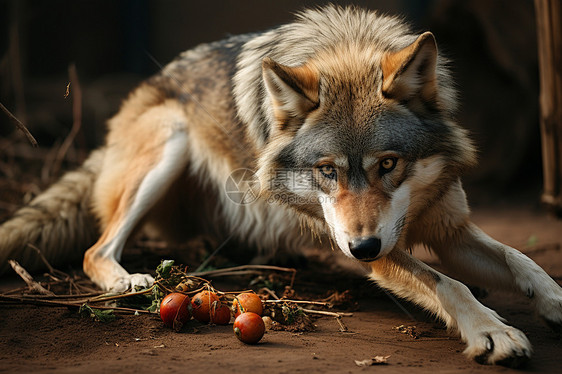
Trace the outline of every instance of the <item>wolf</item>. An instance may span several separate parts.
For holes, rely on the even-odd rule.
[[[456,94],[447,61],[438,51],[434,36],[428,31],[417,35],[402,19],[363,9],[331,5],[299,12],[294,22],[264,32],[237,36],[186,51],[134,90],[109,122],[105,145],[94,151],[79,169],[69,172],[0,227],[0,266],[13,257],[32,269],[39,265],[27,245],[37,245],[51,262],[83,255],[83,271],[103,290],[123,291],[136,286],[149,286],[154,279],[148,274],[130,274],[118,263],[128,240],[141,230],[175,241],[203,232],[240,242],[259,250],[298,249],[308,245],[326,246],[329,242],[370,271],[370,277],[382,287],[425,308],[458,332],[467,345],[464,354],[480,363],[518,365],[530,358],[533,350],[525,334],[509,325],[494,311],[480,303],[463,283],[439,272],[414,257],[408,249],[421,244],[434,251],[451,274],[474,285],[518,292],[530,299],[541,318],[557,330],[562,324],[562,289],[546,272],[522,253],[491,238],[470,221],[467,199],[460,180],[463,173],[476,165],[476,150],[467,132],[455,122]],[[238,200],[224,190],[228,180],[247,197]]]

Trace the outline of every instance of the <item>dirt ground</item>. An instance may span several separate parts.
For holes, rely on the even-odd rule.
[[[482,366],[465,358],[462,353],[464,346],[459,338],[449,333],[438,323],[412,305],[389,297],[369,282],[350,274],[328,273],[316,264],[298,270],[294,289],[307,288],[309,294],[325,295],[329,291],[350,289],[358,306],[352,316],[343,318],[349,332],[340,332],[340,327],[332,317],[322,317],[315,320],[316,330],[303,333],[268,331],[260,343],[254,346],[244,345],[234,337],[231,326],[208,326],[191,320],[178,334],[165,327],[156,315],[125,315],[112,322],[103,323],[79,317],[77,312],[66,308],[0,304],[0,372],[18,372],[95,373],[112,371],[122,373],[174,372],[189,373],[255,372],[284,373],[306,372],[333,373],[375,372],[380,373],[422,372],[468,372],[507,373],[515,370],[502,367]],[[560,283],[562,279],[562,222],[550,218],[536,208],[526,205],[510,205],[476,209],[473,213],[474,221],[493,236],[524,251]],[[561,372],[562,343],[560,337],[534,318],[529,302],[522,297],[491,293],[482,301],[527,334],[534,346],[534,356],[523,371],[546,373]],[[359,367],[354,361],[390,355],[386,365]],[[16,278],[3,278],[0,284],[0,290],[5,291],[18,285]],[[430,255],[421,249],[417,254],[426,261],[438,266]],[[414,326],[415,335],[402,333],[396,326]],[[316,286],[309,288],[314,277]]]

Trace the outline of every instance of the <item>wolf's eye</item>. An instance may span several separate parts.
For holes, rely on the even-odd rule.
[[[325,177],[329,179],[336,179],[337,175],[335,168],[332,165],[328,164],[323,164],[319,166],[318,167],[318,168],[321,174]]]
[[[393,170],[395,167],[397,163],[397,158],[391,157],[383,159],[380,163],[380,170],[381,174],[385,174]]]

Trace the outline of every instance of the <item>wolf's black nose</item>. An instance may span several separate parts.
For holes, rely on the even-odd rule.
[[[381,240],[376,237],[360,237],[352,240],[349,244],[350,250],[352,255],[359,260],[364,261],[371,261],[375,259],[380,252],[381,248]]]

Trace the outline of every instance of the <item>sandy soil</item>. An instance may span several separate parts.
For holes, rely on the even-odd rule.
[[[503,373],[515,371],[504,367],[482,366],[465,358],[462,353],[464,345],[458,338],[444,330],[441,325],[411,304],[391,298],[368,282],[351,275],[326,273],[319,267],[308,266],[299,270],[294,289],[309,287],[308,294],[324,295],[329,291],[350,289],[359,307],[352,316],[343,318],[349,332],[341,332],[334,318],[324,317],[315,320],[316,330],[304,333],[292,333],[284,331],[269,331],[257,346],[247,346],[238,341],[232,333],[232,326],[207,326],[192,320],[179,334],[165,328],[157,316],[142,315],[138,316],[126,315],[110,323],[103,323],[81,318],[70,309],[0,304],[0,372],[21,372],[92,373],[113,371],[123,373],[167,372],[196,373],[245,373],[249,372],[290,373],[300,372],[341,373],[375,372],[380,373],[423,372],[457,373],[472,372]],[[559,283],[562,279],[562,222],[551,219],[530,206],[505,206],[474,210],[473,219],[488,233],[506,243],[520,248],[550,273]],[[492,293],[481,300],[527,334],[535,349],[534,357],[523,371],[552,373],[561,371],[562,340],[534,317],[529,302],[523,298]],[[376,356],[389,356],[387,365],[360,367],[354,361],[368,359]],[[417,338],[394,329],[399,325],[414,326]],[[18,285],[11,277],[0,282],[0,290],[5,290]],[[436,261],[429,254],[419,250],[418,255],[431,264]],[[310,288],[310,279],[316,279],[316,288]]]

